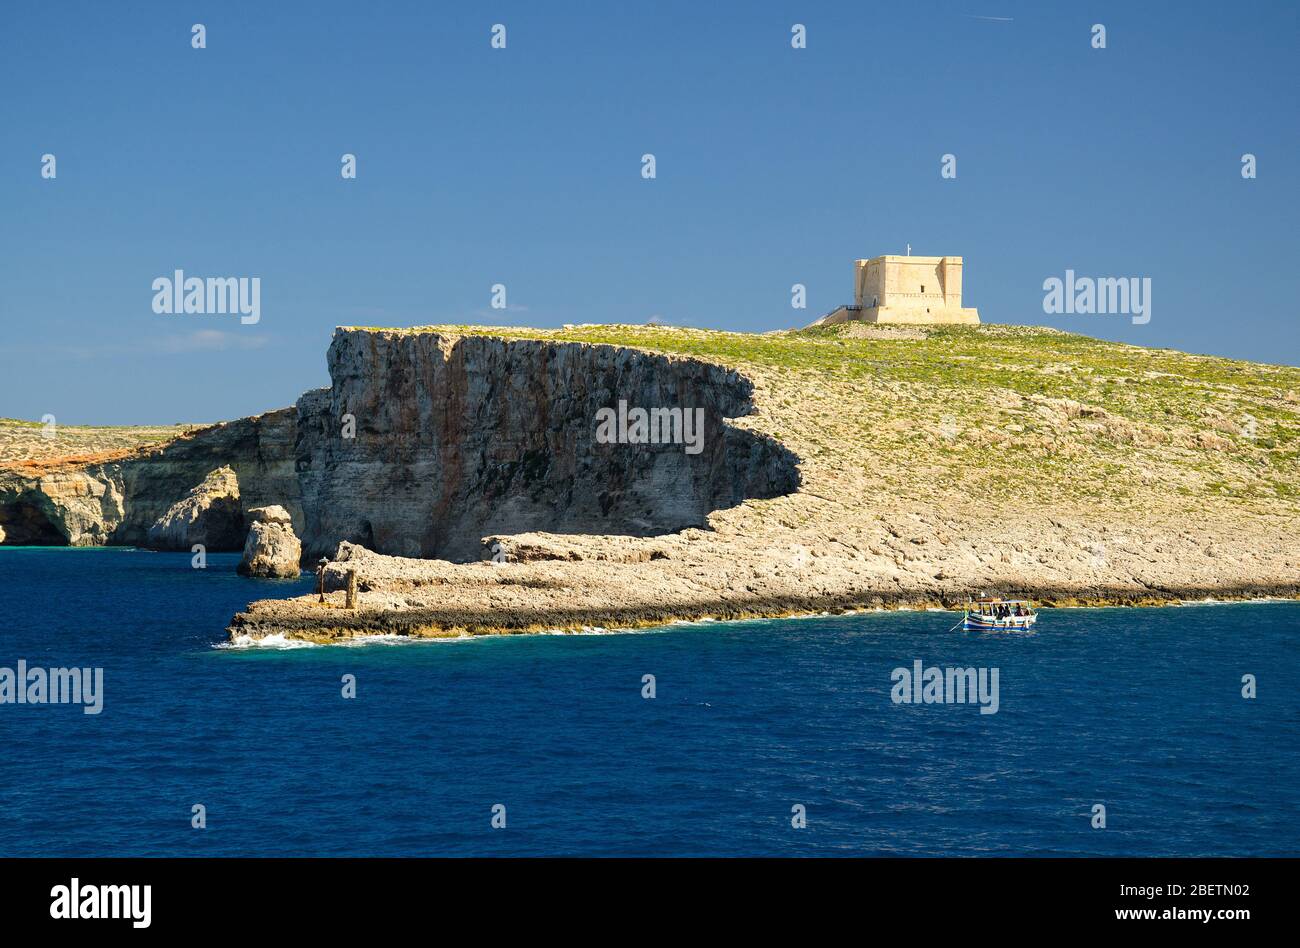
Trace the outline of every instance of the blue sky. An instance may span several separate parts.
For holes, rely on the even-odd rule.
[[[754,332],[803,324],[851,298],[853,259],[904,251],[965,256],[965,298],[987,322],[1045,324],[1117,340],[1289,364],[1300,363],[1296,307],[1300,155],[1296,3],[810,2],[750,3],[213,3],[7,3],[0,17],[0,322],[0,415],[84,423],[213,422],[291,404],[302,391],[326,384],[324,353],[335,325],[410,325],[445,321],[539,325],[646,320]],[[260,277],[262,320],[247,327],[231,316],[155,315],[151,282],[179,268],[192,275]],[[1069,269],[1081,275],[1151,277],[1152,319],[1044,314],[1042,282]],[[506,284],[510,309],[489,308],[492,284]],[[790,286],[807,285],[808,309],[790,309]],[[490,49],[491,24],[507,25],[507,49]],[[340,178],[342,154],[357,155],[358,179]],[[791,24],[807,25],[808,48],[791,49]],[[1257,155],[1258,179],[1242,180],[1241,155]],[[207,26],[207,49],[190,48],[191,24]],[[57,155],[57,179],[40,177],[42,154]],[[1107,26],[1107,49],[1091,48],[1091,24]],[[957,179],[940,178],[943,154],[957,155]],[[657,178],[641,178],[642,154],[656,155]]]

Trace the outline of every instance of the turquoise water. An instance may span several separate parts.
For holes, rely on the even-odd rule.
[[[0,704],[0,855],[567,855],[998,855],[1236,855],[1300,853],[1300,603],[1201,605],[1162,609],[1045,610],[1035,635],[948,632],[958,617],[947,613],[887,613],[780,621],[686,625],[639,633],[275,649],[223,649],[224,625],[249,599],[303,592],[311,581],[252,581],[234,575],[235,555],[213,555],[206,571],[191,570],[189,556],[124,549],[0,549],[0,587],[6,591],[0,666],[102,666],[104,711],[88,716],[75,706]],[[999,669],[998,712],[982,715],[977,704],[895,704],[893,669],[923,664]],[[206,806],[207,829],[191,828],[192,805]],[[1244,674],[1258,677],[1258,698],[1241,697]],[[1092,807],[1106,806],[1106,829],[1091,828]],[[356,676],[356,699],[341,697],[344,675]],[[806,807],[807,827],[790,826],[794,805]],[[506,806],[506,828],[490,825],[495,804]],[[655,675],[656,698],[641,697],[646,674]]]

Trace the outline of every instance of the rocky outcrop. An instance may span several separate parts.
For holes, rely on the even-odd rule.
[[[117,478],[83,468],[68,467],[47,469],[35,467],[19,470],[0,470],[0,524],[7,533],[1,542],[10,545],[101,545],[109,543],[115,525],[120,522],[122,507],[121,485]]]
[[[184,514],[171,511],[206,474],[225,464],[234,472],[245,509],[279,503],[287,512],[308,556],[332,555],[340,541],[354,541],[382,553],[469,561],[483,558],[483,537],[536,531],[569,535],[657,536],[704,524],[711,511],[795,490],[799,482],[795,456],[775,440],[728,422],[753,411],[750,380],[717,364],[614,346],[438,333],[339,329],[328,351],[331,388],[305,393],[295,407],[191,432],[162,446],[95,463],[28,463],[0,471],[0,519],[10,543],[121,544],[187,549],[194,543]],[[630,409],[703,412],[698,444],[601,442],[596,439],[598,413],[622,403]],[[236,541],[223,537],[209,550],[243,548],[242,528]]]
[[[246,513],[246,519],[250,525],[258,523],[292,526],[292,517],[284,507],[279,505],[270,505],[262,507],[251,508]]]
[[[147,546],[159,550],[189,550],[199,543],[211,552],[236,550],[241,547],[244,530],[244,520],[237,475],[230,467],[226,466],[211,472],[151,526],[147,538]]]
[[[250,525],[241,560],[237,567],[239,573],[246,576],[291,578],[299,576],[302,551],[301,543],[293,530],[291,516],[282,506],[253,508],[248,513]]]
[[[752,411],[752,384],[742,375],[715,364],[612,346],[419,332],[337,330],[328,354],[332,388],[305,396],[299,403],[297,463],[304,518],[303,544],[310,555],[331,554],[342,539],[382,553],[466,561],[481,559],[484,536],[539,531],[551,533],[654,536],[704,524],[711,511],[793,491],[799,483],[795,456],[775,441],[727,423]],[[704,426],[696,454],[681,443],[602,443],[596,436],[601,409],[617,410],[621,402],[627,409],[701,411]]]
[[[1229,570],[1161,576],[1147,563],[1148,575],[1126,575],[1118,569],[1097,577],[1067,561],[1061,548],[1052,563],[1009,568],[1002,563],[980,563],[974,551],[984,548],[989,529],[1002,529],[1001,523],[971,519],[966,531],[922,570],[834,541],[803,548],[781,544],[780,527],[764,538],[730,543],[704,531],[688,530],[674,537],[615,544],[628,554],[635,545],[653,545],[659,554],[643,561],[621,555],[603,556],[606,538],[588,538],[593,555],[572,559],[566,542],[554,558],[464,564],[383,556],[352,544],[343,544],[325,571],[328,606],[318,605],[316,596],[259,600],[234,617],[228,631],[233,642],[253,641],[272,635],[325,643],[377,635],[421,638],[647,626],[705,618],[724,620],[907,607],[959,609],[970,594],[1028,595],[1042,605],[1159,605],[1187,599],[1300,596],[1297,574],[1261,573],[1258,562],[1241,562]],[[360,592],[354,609],[344,608],[347,573],[356,573]],[[936,618],[935,629],[941,632],[955,620]],[[948,570],[958,574],[942,580],[933,575]],[[546,538],[534,537],[528,546],[543,546]]]
[[[121,518],[110,534],[110,543],[142,545],[150,526],[191,487],[216,468],[227,465],[235,472],[244,508],[280,504],[299,517],[297,480],[294,470],[293,446],[296,436],[296,411],[284,409],[207,428],[121,463],[105,474],[120,481]],[[241,550],[244,537],[241,530],[233,549]]]
[[[236,474],[245,506],[280,503],[301,519],[294,459],[297,411],[289,408],[192,431],[162,445],[126,453],[110,460],[24,462],[0,467],[0,522],[7,530],[6,544],[21,545],[39,542],[55,545],[147,545],[149,529],[213,469],[228,465]],[[242,532],[233,549],[242,548]],[[24,524],[15,532],[9,525]]]

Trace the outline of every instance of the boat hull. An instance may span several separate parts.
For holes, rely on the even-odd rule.
[[[1032,628],[1037,619],[1037,615],[1029,616],[998,618],[974,615],[967,615],[963,623],[965,631],[1024,631]]]

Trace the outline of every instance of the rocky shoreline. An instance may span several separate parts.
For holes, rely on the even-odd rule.
[[[1200,600],[1300,599],[1300,579],[1246,580],[1175,584],[1138,581],[1103,583],[989,576],[990,585],[966,588],[959,583],[871,583],[858,572],[836,563],[766,561],[766,571],[750,563],[747,580],[706,555],[677,561],[662,541],[645,550],[625,540],[605,559],[584,562],[567,558],[573,551],[571,538],[555,538],[559,558],[520,561],[511,545],[509,561],[454,564],[383,556],[347,543],[325,570],[325,602],[315,594],[290,600],[259,600],[234,617],[227,633],[235,643],[276,636],[325,644],[375,636],[426,638],[644,628],[683,621],[765,619],[828,613],[900,609],[960,609],[969,596],[986,593],[1025,596],[1045,607],[1118,606],[1160,606]],[[359,591],[355,609],[346,609],[343,589],[350,571],[356,571]],[[550,538],[531,536],[522,543],[534,557]],[[499,551],[506,538],[493,538]]]
[[[585,633],[594,630],[616,632],[704,621],[768,620],[877,611],[911,610],[960,611],[965,600],[944,601],[912,598],[902,594],[798,598],[763,600],[680,603],[667,606],[616,607],[602,610],[495,608],[490,616],[478,607],[451,608],[367,605],[363,597],[358,611],[345,610],[342,593],[328,593],[326,603],[270,600],[251,603],[248,611],[235,616],[227,630],[230,642],[248,644],[276,636],[318,644],[339,644],[350,640],[396,636],[413,640],[526,634]],[[1300,586],[1292,584],[1286,587],[1164,590],[1157,594],[1135,594],[1130,590],[1033,590],[1019,593],[1044,608],[1131,607],[1167,607],[1205,600],[1220,602],[1277,601],[1300,599]]]

